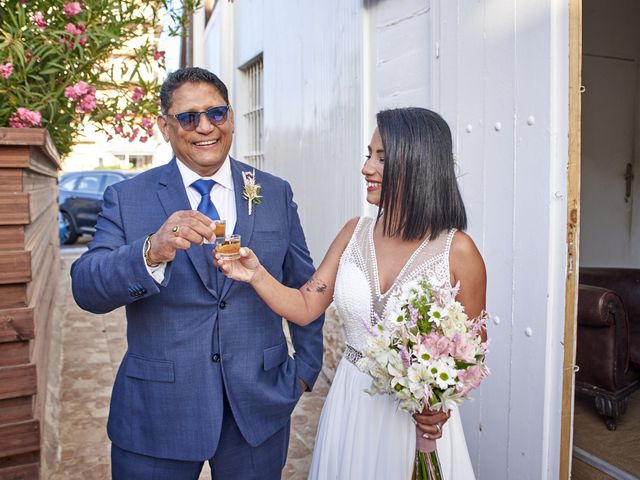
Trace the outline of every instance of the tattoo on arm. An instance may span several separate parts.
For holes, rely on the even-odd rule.
[[[305,290],[309,292],[314,292],[323,294],[327,291],[327,286],[325,282],[313,275],[308,281],[305,286]]]

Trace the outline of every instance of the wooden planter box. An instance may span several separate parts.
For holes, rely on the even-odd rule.
[[[0,128],[0,479],[25,480],[38,478],[40,451],[40,433],[46,395],[50,321],[59,268],[58,209],[57,177],[60,166],[58,155],[46,130]]]

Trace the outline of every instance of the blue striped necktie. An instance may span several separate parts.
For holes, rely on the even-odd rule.
[[[212,180],[199,179],[190,185],[195,188],[201,196],[201,200],[197,208],[197,210],[213,220],[219,220],[220,217],[216,208],[211,199],[211,191],[216,182]]]

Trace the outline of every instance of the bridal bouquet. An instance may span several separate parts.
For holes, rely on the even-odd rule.
[[[426,278],[420,278],[406,284],[391,296],[386,310],[390,313],[373,328],[371,341],[358,365],[360,369],[374,377],[369,393],[394,394],[399,402],[400,408],[412,414],[421,412],[424,408],[447,411],[467,398],[470,390],[477,387],[489,372],[484,362],[488,344],[482,342],[479,334],[488,317],[484,311],[479,318],[471,319],[466,315],[462,306],[455,298],[459,289],[459,283],[453,288],[442,285],[436,285]],[[442,478],[434,440],[425,439],[417,431],[416,479]]]

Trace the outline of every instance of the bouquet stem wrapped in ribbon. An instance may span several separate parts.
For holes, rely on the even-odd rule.
[[[425,409],[448,411],[466,399],[470,390],[477,387],[489,372],[485,364],[488,343],[482,341],[480,333],[487,321],[488,315],[485,311],[476,319],[469,318],[461,305],[455,298],[459,289],[459,283],[454,287],[436,284],[428,278],[417,278],[392,294],[386,309],[388,315],[376,324],[372,331],[371,341],[357,367],[373,376],[370,394],[391,394],[395,396],[401,409],[413,414],[421,412]],[[441,479],[442,475],[436,448],[436,441],[424,438],[417,430],[415,479]]]

